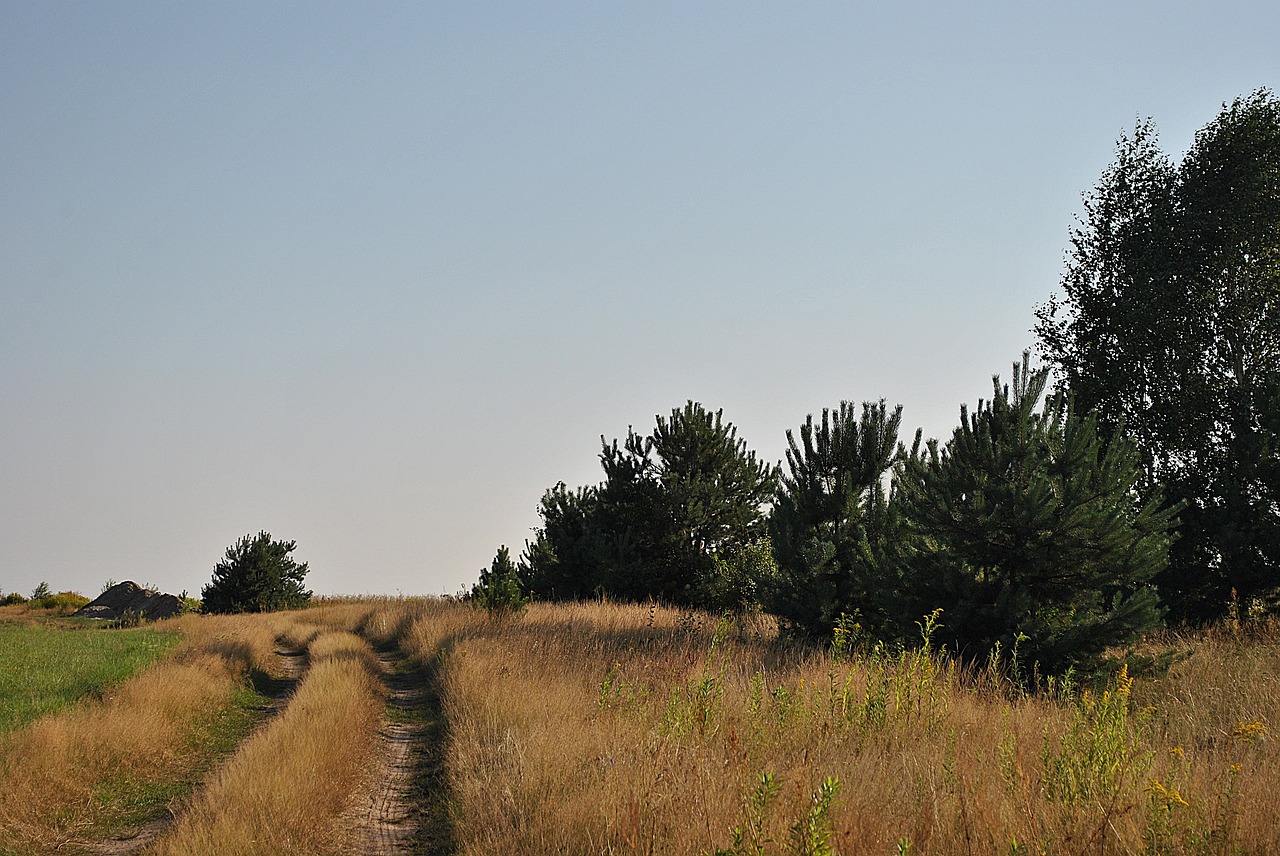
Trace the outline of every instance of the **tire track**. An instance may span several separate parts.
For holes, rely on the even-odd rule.
[[[397,649],[378,651],[388,695],[386,719],[380,733],[380,750],[368,789],[361,796],[353,813],[352,851],[361,856],[399,856],[403,854],[448,854],[452,848],[452,830],[449,801],[444,771],[445,724],[441,711],[437,680],[437,665],[417,665]]]
[[[271,700],[264,708],[264,716],[245,739],[272,721],[287,705],[306,671],[307,657],[305,650],[285,648],[278,645],[274,652],[280,664],[281,678],[257,674],[251,679],[255,690]],[[182,807],[170,805],[167,815],[149,821],[130,833],[97,842],[78,842],[73,845],[79,852],[93,856],[129,856],[140,851],[156,841],[176,820]],[[204,780],[214,776],[220,764],[205,773]],[[234,751],[222,763],[235,755]]]

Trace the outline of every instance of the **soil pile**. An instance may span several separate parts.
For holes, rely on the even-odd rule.
[[[139,616],[148,620],[156,620],[180,614],[185,604],[179,597],[144,589],[134,582],[126,581],[110,587],[97,598],[76,612],[76,616],[109,620],[118,620],[129,614]]]

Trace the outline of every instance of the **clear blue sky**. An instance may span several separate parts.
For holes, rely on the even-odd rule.
[[[518,550],[537,524],[536,503],[550,484],[597,482],[599,437],[643,428],[690,397],[720,409],[765,460],[782,458],[786,429],[841,399],[903,403],[905,424],[940,437],[1032,341],[1033,308],[1055,290],[1080,197],[1112,159],[1116,138],[1142,116],[1156,119],[1165,148],[1179,156],[1225,101],[1280,82],[1280,5],[1276,3],[523,3],[0,3],[0,590],[29,592],[40,581],[94,595],[109,577],[197,593],[228,544],[260,528],[296,542],[317,593],[446,593],[470,583],[502,542]]]

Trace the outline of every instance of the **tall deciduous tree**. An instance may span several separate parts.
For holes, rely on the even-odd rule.
[[[886,482],[888,472],[898,458],[902,406],[889,412],[882,401],[862,404],[860,417],[854,405],[843,401],[836,411],[823,410],[819,424],[810,415],[799,428],[799,441],[790,429],[787,433],[786,472],[782,473],[769,525],[778,568],[769,599],[769,608],[795,630],[821,637],[829,636],[843,614],[861,621],[873,635],[890,635],[886,596],[895,586],[895,566],[901,541],[901,516],[890,502]]]
[[[289,554],[296,549],[296,541],[274,541],[268,532],[262,531],[256,536],[246,535],[227,549],[223,559],[215,566],[211,582],[202,588],[202,611],[214,613],[258,612],[297,608],[306,604],[312,593],[303,587],[303,580],[309,569],[307,563],[296,563]]]
[[[1074,233],[1061,295],[1038,309],[1037,335],[1081,408],[1096,409],[1105,428],[1122,426],[1136,437],[1145,470],[1144,489],[1161,485],[1170,499],[1185,503],[1171,564],[1159,581],[1166,601],[1179,619],[1213,619],[1226,609],[1233,590],[1244,599],[1280,605],[1280,361],[1280,102],[1267,90],[1227,104],[1215,120],[1201,130],[1179,166],[1161,152],[1150,121],[1120,140],[1118,158],[1085,200],[1085,218]]]
[[[1053,672],[1091,660],[1108,646],[1129,641],[1158,622],[1159,614],[1152,578],[1167,564],[1171,515],[1155,497],[1141,503],[1133,493],[1140,471],[1136,447],[1124,434],[1104,440],[1093,415],[1081,415],[1063,393],[1051,395],[1043,402],[1048,370],[1032,371],[1027,357],[1014,367],[1012,389],[995,379],[993,399],[971,414],[962,407],[960,424],[944,447],[931,440],[926,454],[908,460],[901,491],[909,529],[917,545],[906,581],[906,613],[920,616],[942,607],[942,635],[967,657],[982,658],[998,644],[1007,652],[1019,644],[1023,662]]]

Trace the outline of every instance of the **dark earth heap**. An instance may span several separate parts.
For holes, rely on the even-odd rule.
[[[76,612],[75,616],[118,621],[129,613],[150,620],[156,620],[173,616],[182,613],[184,603],[179,597],[145,589],[131,581],[125,581],[110,587],[97,598]]]

